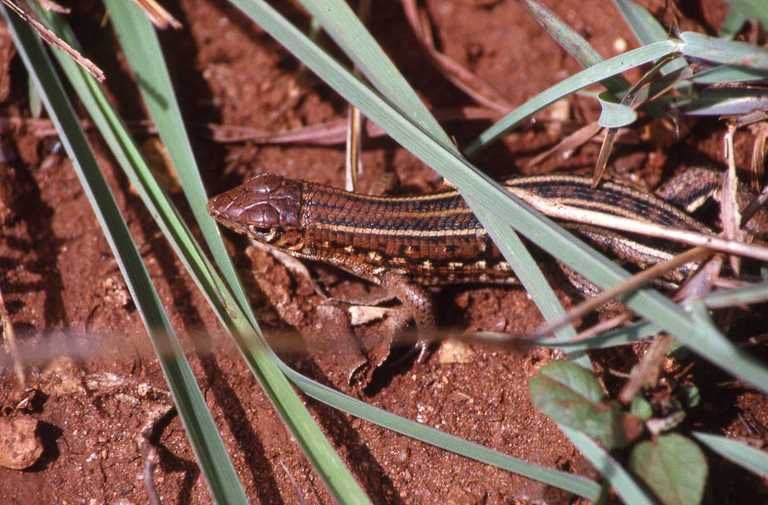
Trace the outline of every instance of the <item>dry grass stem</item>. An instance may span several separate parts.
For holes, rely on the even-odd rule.
[[[532,334],[530,338],[539,339],[546,337],[576,319],[580,318],[610,301],[620,296],[634,291],[669,272],[674,270],[685,264],[702,260],[713,253],[709,250],[701,247],[697,247],[678,255],[671,259],[657,264],[628,278],[624,281],[588,299],[572,308],[560,318],[546,324]]]
[[[508,187],[507,190],[524,200],[536,209],[548,216],[566,221],[586,224],[652,237],[660,238],[693,246],[699,246],[719,252],[757,259],[763,261],[768,261],[768,247],[729,240],[688,230],[670,228],[660,225],[636,220],[549,201],[517,188]]]
[[[653,386],[657,383],[664,360],[672,344],[673,340],[671,336],[665,333],[661,333],[654,341],[640,362],[632,368],[628,381],[622,389],[619,395],[619,401],[627,406],[641,389],[646,386]]]
[[[99,82],[103,82],[105,78],[103,71],[90,60],[86,58],[37,20],[10,0],[0,0],[11,10],[19,16],[35,30],[41,38],[49,44],[60,49],[66,53],[76,62],[82,67],[94,78]]]
[[[402,0],[403,9],[407,19],[420,43],[437,67],[448,80],[481,105],[495,110],[501,113],[507,113],[514,108],[502,95],[489,84],[481,79],[451,58],[437,50],[435,44],[430,22],[427,12],[419,7],[416,0]]]
[[[24,390],[26,386],[25,376],[15,337],[15,332],[4,302],[2,292],[0,292],[0,320],[2,327],[4,346],[13,363],[14,372],[21,390]]]
[[[155,0],[133,0],[144,12],[150,21],[159,29],[164,29],[171,27],[178,30],[182,28],[182,24],[177,20]]]

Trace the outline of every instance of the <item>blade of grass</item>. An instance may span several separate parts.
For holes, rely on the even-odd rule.
[[[2,11],[30,76],[35,82],[39,94],[57,130],[115,257],[119,267],[153,343],[176,406],[213,498],[220,503],[247,503],[242,487],[227,454],[215,424],[165,313],[161,303],[109,188],[101,173],[74,111],[39,39],[19,18],[9,15],[3,6]],[[75,64],[67,57],[69,64]]]
[[[76,68],[62,61],[73,84],[80,92],[84,103],[127,174],[174,247],[213,306],[222,321],[231,331],[241,333],[237,343],[245,355],[253,373],[262,385],[281,416],[323,479],[328,483],[330,491],[343,503],[367,503],[367,497],[339,458],[283,375],[263,349],[252,328],[242,313],[234,310],[238,305],[234,299],[224,296],[229,294],[227,286],[217,280],[217,276],[165,194],[158,185],[129,135],[98,86]],[[162,95],[171,87],[165,88],[157,82],[145,80],[145,83],[153,86],[155,98],[168,104],[172,96]],[[51,17],[59,29],[75,42],[71,30],[66,30],[62,18]],[[146,44],[148,35],[135,24],[136,33]],[[163,63],[149,57],[144,61],[157,65]],[[148,22],[144,20],[148,29],[154,33]]]
[[[768,71],[736,66],[720,65],[696,73],[691,80],[695,83],[700,84],[715,84],[741,82],[758,81],[768,80]]]
[[[768,453],[765,452],[741,442],[724,437],[707,433],[694,431],[693,436],[702,443],[715,452],[748,470],[764,478],[768,478]]]
[[[721,39],[694,32],[682,32],[678,35],[682,42],[680,49],[686,56],[726,65],[746,67],[759,70],[768,70],[768,50],[758,46],[746,43]]]
[[[669,39],[670,33],[644,8],[632,0],[614,0],[614,4],[621,14],[641,44],[649,44],[653,42]],[[661,70],[662,75],[666,75],[682,69],[688,65],[684,58],[677,58],[664,66]]]
[[[527,5],[537,20],[550,36],[583,67],[589,67],[603,61],[601,55],[578,33],[565,23],[552,12],[536,0],[526,0]],[[614,75],[601,82],[613,95],[620,96],[630,88],[630,84],[622,75]]]
[[[572,234],[565,231],[512,195],[465,160],[456,155],[453,147],[446,145],[433,137],[421,127],[402,116],[400,112],[354,77],[266,4],[256,0],[232,0],[236,4],[347,100],[358,107],[369,117],[381,126],[399,143],[450,180],[466,195],[471,195],[470,206],[475,210],[479,205],[497,214],[510,226],[521,232],[532,241],[599,286],[607,288],[628,275],[625,271],[591,248]],[[699,328],[691,323],[690,316],[661,294],[647,287],[626,299],[627,305],[643,317],[655,322],[699,354],[763,390],[768,390],[768,370],[748,355],[734,348],[725,353],[723,348],[712,349],[705,343],[710,339],[701,335],[714,330]],[[560,88],[561,93],[577,87],[578,83],[589,85],[628,65],[622,58],[608,60],[587,70],[593,81],[580,74],[566,80]],[[678,48],[676,41],[662,41],[636,50],[631,59],[636,64],[673,52]],[[550,90],[543,95],[555,98]],[[602,67],[595,72],[594,67]]]
[[[704,301],[709,308],[713,309],[730,307],[734,306],[761,303],[768,301],[768,282],[762,282],[738,288],[717,290],[706,297]]]
[[[608,78],[640,65],[651,62],[679,50],[678,42],[673,40],[665,40],[652,43],[605,60],[573,75],[533,97],[480,134],[464,151],[466,155],[471,156],[484,148],[531,115],[562,97],[590,85],[603,81]]]
[[[560,429],[564,431],[595,468],[603,475],[627,504],[638,505],[651,505],[655,503],[635,481],[631,475],[603,448],[585,434],[568,427],[560,426]]]
[[[110,19],[119,41],[138,83],[143,99],[156,126],[160,137],[167,149],[180,180],[181,186],[194,217],[219,269],[226,279],[242,308],[248,305],[247,297],[240,287],[238,276],[227,254],[218,227],[206,210],[207,196],[189,140],[179,106],[172,88],[170,76],[154,29],[141,10],[131,2],[120,0],[106,0],[105,4],[112,15]]]

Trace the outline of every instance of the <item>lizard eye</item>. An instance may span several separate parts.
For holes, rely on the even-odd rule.
[[[277,210],[271,205],[266,203],[253,206],[244,217],[250,226],[260,231],[268,231],[272,228],[280,224],[280,216]]]

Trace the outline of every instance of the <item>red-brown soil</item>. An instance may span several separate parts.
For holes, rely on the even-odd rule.
[[[139,435],[143,426],[169,406],[165,383],[135,307],[73,169],[54,138],[41,138],[32,126],[2,129],[0,283],[27,366],[27,381],[36,388],[21,409],[38,420],[44,452],[37,464],[25,471],[0,469],[1,503],[147,503]],[[266,171],[338,185],[343,185],[344,148],[215,143],[199,126],[211,122],[277,132],[345,117],[346,104],[241,13],[222,0],[163,2],[184,25],[181,31],[162,33],[161,38],[210,194],[230,188],[251,174]],[[183,335],[190,360],[249,497],[260,503],[333,503],[321,481],[293,442],[248,370],[95,133],[91,138],[101,156],[100,161],[176,329]],[[596,473],[548,418],[536,412],[529,401],[527,381],[541,363],[552,359],[550,352],[504,353],[477,346],[466,363],[440,364],[436,354],[425,363],[383,371],[366,391],[346,385],[347,368],[320,353],[292,352],[286,356],[300,370],[385,409],[535,463],[598,478]],[[307,405],[371,497],[379,503],[573,503],[574,497],[536,482],[429,447],[307,400]],[[440,49],[490,84],[514,106],[578,69],[578,65],[546,35],[519,1],[431,0],[427,2]],[[292,347],[302,332],[309,347],[335,332],[334,326],[317,327],[312,288],[262,252],[246,253],[242,239],[230,235],[233,254],[251,292],[260,318],[277,343]],[[674,129],[636,131],[639,142],[617,151],[613,176],[650,188],[685,166],[721,163],[722,122],[700,119],[681,141],[670,140]],[[592,170],[599,145],[591,143],[566,160],[556,158],[532,169],[524,161],[597,116],[592,102],[582,98],[570,98],[570,118],[564,125],[530,121],[480,157],[478,164],[497,176],[557,169]],[[438,297],[440,325],[467,331],[484,330],[524,333],[542,321],[527,294],[519,289],[461,286],[442,291]],[[728,377],[700,360],[689,374],[702,391],[703,403],[693,420],[700,429],[766,440],[768,405],[764,396],[732,384]],[[375,2],[370,29],[411,83],[433,108],[474,105],[431,65],[410,31],[398,2]],[[106,71],[111,94],[127,119],[141,119],[144,114],[99,2],[82,1],[70,17],[89,56]],[[168,415],[160,423],[155,441],[161,449],[156,485],[163,503],[210,503],[210,499],[178,417]],[[440,185],[436,174],[389,140],[366,142],[362,191],[428,191]],[[545,1],[604,56],[615,55],[621,42],[635,41],[610,3],[599,0]],[[18,56],[11,60],[9,35],[0,29],[0,120],[30,118],[26,76]],[[712,456],[710,492],[715,503],[754,503],[756,494],[766,500],[766,483]],[[689,2],[678,12],[660,1],[644,2],[669,25],[713,33],[724,17],[724,1]],[[362,293],[365,283],[326,267],[311,266],[312,273],[335,294]],[[0,405],[10,417],[22,397],[9,367],[0,381]],[[628,372],[637,358],[628,348],[595,356],[604,368]],[[449,122],[448,129],[464,146],[487,122]],[[739,167],[747,167],[753,138],[746,132],[737,136]],[[605,373],[605,381],[613,392],[623,381]],[[306,16],[289,8],[292,19],[306,25]],[[282,296],[281,314],[294,326],[285,323],[272,306]],[[571,304],[571,292],[563,287],[560,298]]]

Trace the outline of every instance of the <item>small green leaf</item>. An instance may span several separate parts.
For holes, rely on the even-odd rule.
[[[621,406],[616,403],[603,403],[604,394],[599,383],[589,370],[570,362],[562,361],[549,364],[540,370],[538,374],[531,379],[529,386],[532,400],[537,408],[557,422],[583,432],[601,442],[608,448],[624,447],[639,436],[643,429],[642,421],[637,417],[622,412]]]
[[[606,396],[601,385],[590,370],[567,361],[557,361],[547,365],[540,370],[539,373],[553,379],[593,402],[600,402],[604,400]]]
[[[701,502],[704,490],[708,468],[707,462],[701,449],[691,440],[678,434],[660,435],[656,440],[643,442],[634,447],[630,456],[630,467],[651,489],[664,505],[696,505]]]
[[[651,418],[653,414],[653,410],[651,404],[644,398],[640,396],[634,397],[630,406],[630,413],[635,416],[645,421]]]
[[[680,391],[680,399],[683,403],[686,408],[693,408],[697,406],[701,403],[701,394],[699,389],[695,385],[691,385],[682,387]]]
[[[617,128],[629,125],[636,121],[637,117],[637,112],[631,107],[614,101],[608,93],[602,93],[597,97],[601,106],[601,113],[598,121],[599,125],[605,128]]]

